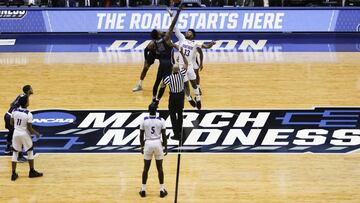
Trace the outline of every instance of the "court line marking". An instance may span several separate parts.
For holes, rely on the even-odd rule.
[[[81,131],[81,129],[76,129],[78,128],[74,129],[71,129],[56,133],[57,135],[61,135],[68,134],[79,131]]]

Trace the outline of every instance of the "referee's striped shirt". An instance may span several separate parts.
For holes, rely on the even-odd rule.
[[[186,73],[186,69],[181,69],[180,73],[174,73],[168,76],[164,79],[164,84],[169,85],[171,94],[172,93],[179,93],[183,91],[184,89],[184,78]]]

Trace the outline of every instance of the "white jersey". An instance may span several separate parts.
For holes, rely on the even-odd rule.
[[[140,126],[140,130],[144,130],[145,131],[144,136],[145,136],[145,140],[156,140],[156,139],[160,140],[162,136],[161,130],[166,129],[165,120],[162,118],[158,116],[154,116],[150,115],[143,118],[145,119],[141,121]]]
[[[30,112],[26,109],[20,107],[15,109],[14,109],[11,116],[14,120],[14,136],[21,135],[31,135],[27,128],[27,124],[30,123],[32,123],[33,117],[32,113]]]
[[[202,44],[191,40],[186,39],[185,37],[176,26],[174,29],[176,36],[178,39],[179,46],[183,48],[183,51],[184,55],[188,61],[189,65],[189,67],[196,66],[197,66],[196,60],[197,56],[197,48],[201,48],[202,46]],[[180,65],[184,64],[183,58],[181,57],[179,57],[179,63]]]

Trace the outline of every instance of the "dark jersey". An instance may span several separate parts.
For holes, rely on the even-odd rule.
[[[19,100],[20,98],[25,96],[27,95],[23,93],[18,96],[16,98],[10,105],[10,107],[8,111],[8,113],[12,113],[13,110],[18,108],[20,107]]]
[[[169,46],[166,42],[164,38],[162,38],[160,39],[155,41],[156,53],[159,57],[159,59],[166,59],[171,60],[172,56],[173,48]]]
[[[146,60],[148,57],[149,56],[153,57],[151,58],[159,59],[159,57],[156,52],[157,51],[153,49],[149,49],[147,46],[144,50],[144,56]],[[153,40],[153,41],[155,45],[155,40]]]

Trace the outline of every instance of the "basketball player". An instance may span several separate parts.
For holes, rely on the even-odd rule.
[[[185,93],[187,98],[191,105],[192,98],[190,94],[190,90],[188,82],[190,80],[192,86],[194,90],[195,95],[196,107],[201,110],[201,105],[200,92],[199,88],[196,82],[196,75],[194,70],[194,66],[197,66],[196,61],[196,59],[198,48],[203,48],[208,49],[212,47],[216,42],[214,41],[208,44],[201,44],[193,41],[193,40],[196,36],[195,30],[191,29],[190,29],[186,32],[184,36],[176,26],[174,29],[176,37],[178,38],[179,42],[179,46],[184,49],[184,54],[187,59],[189,64],[187,72],[187,76],[185,78]],[[184,67],[184,62],[182,58],[180,56],[179,60],[180,68]],[[173,16],[172,11],[168,7],[168,12],[171,18]]]
[[[144,156],[144,167],[142,175],[142,185],[141,189],[139,193],[141,197],[146,197],[146,184],[148,176],[148,172],[150,167],[151,161],[153,156],[155,156],[156,164],[160,186],[160,197],[163,198],[168,194],[164,187],[164,174],[162,166],[164,155],[167,155],[167,142],[165,121],[163,118],[156,116],[157,108],[157,104],[153,101],[148,108],[149,112],[149,116],[145,117],[143,121],[140,124],[140,134],[141,152]]]
[[[144,79],[145,79],[147,72],[152,64],[154,63],[155,59],[159,59],[159,57],[157,54],[155,49],[154,48],[154,40],[152,40],[147,46],[144,50],[144,57],[145,59],[143,69],[140,76],[140,79],[136,85],[133,89],[133,92],[141,91],[142,89],[142,84]],[[162,36],[165,36],[165,32],[161,32]]]
[[[29,105],[29,101],[28,96],[23,96],[18,99],[18,104],[19,102],[20,107],[14,109],[12,112],[10,123],[14,128],[14,131],[12,143],[13,148],[12,163],[12,171],[11,180],[14,181],[18,178],[18,174],[16,172],[16,168],[18,156],[21,151],[23,146],[28,155],[29,168],[30,168],[29,174],[29,178],[41,177],[44,174],[37,172],[34,168],[33,143],[31,137],[32,134],[35,134],[38,139],[40,137],[40,133],[33,129],[32,124],[33,114],[26,109]]]
[[[10,104],[10,108],[9,109],[4,116],[5,126],[5,128],[9,130],[7,137],[7,143],[5,151],[5,155],[11,155],[11,146],[13,135],[14,130],[13,126],[10,125],[11,116],[12,111],[20,106],[19,104],[19,100],[20,98],[25,96],[29,97],[33,94],[33,90],[31,86],[30,85],[26,85],[21,89],[23,89],[23,93],[17,96],[15,100]],[[20,152],[18,161],[21,162],[23,162],[27,161],[22,155]]]
[[[159,55],[159,59],[160,63],[158,71],[156,80],[153,87],[153,101],[157,103],[158,103],[161,97],[157,97],[158,88],[160,84],[161,81],[166,77],[171,74],[172,70],[173,58],[173,48],[177,46],[171,42],[171,36],[176,23],[181,11],[183,8],[183,6],[180,6],[176,15],[172,21],[168,31],[166,32],[165,36],[161,36],[161,32],[157,31],[156,29],[152,31],[151,35],[154,40],[153,47]],[[161,96],[164,92],[166,87],[160,87],[160,88],[159,92]]]

